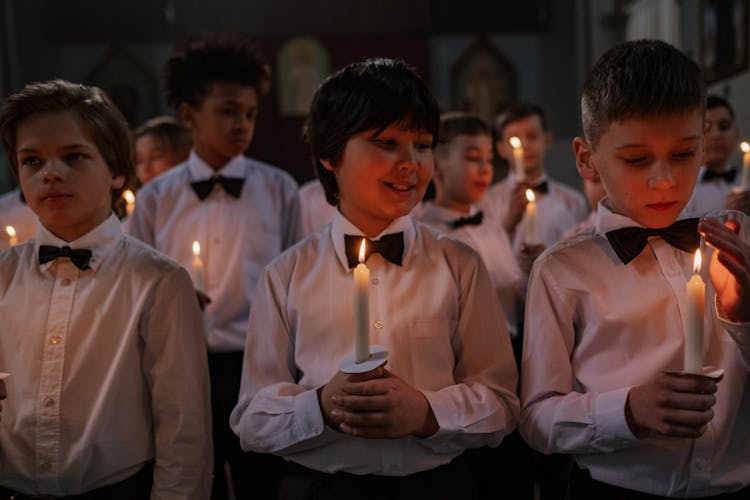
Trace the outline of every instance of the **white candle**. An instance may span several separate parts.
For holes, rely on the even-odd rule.
[[[126,215],[129,216],[131,215],[134,209],[135,205],[135,197],[134,193],[130,190],[126,190],[122,193],[126,203]]]
[[[7,235],[8,233],[9,241],[9,246],[12,247],[18,244],[17,234],[15,229],[12,225],[7,225],[5,228]]]
[[[750,189],[750,143],[742,141],[741,148],[743,152],[743,166],[741,180],[739,188],[745,190]]]
[[[364,263],[365,259],[365,239],[363,238],[360,248],[359,257],[359,262],[354,271],[355,293],[354,303],[355,323],[355,363],[361,363],[368,360],[370,355],[369,344],[369,287],[370,275],[369,270]]]
[[[526,189],[525,193],[527,200],[525,212],[525,237],[524,242],[527,244],[532,245],[536,244],[536,211],[535,196],[533,190],[530,189]]]
[[[685,340],[684,371],[690,373],[702,373],[703,363],[703,328],[705,301],[705,284],[699,274],[701,266],[701,254],[699,249],[695,252],[694,267],[694,274],[688,282],[686,288],[687,299],[685,329]]]
[[[200,256],[200,245],[198,241],[194,241],[192,245],[193,258],[192,265],[192,277],[195,289],[204,293],[205,289],[204,266]]]
[[[524,151],[521,140],[517,137],[514,136],[509,139],[509,141],[512,147],[513,159],[513,169],[519,183],[525,181],[525,175],[523,155],[524,155]]]

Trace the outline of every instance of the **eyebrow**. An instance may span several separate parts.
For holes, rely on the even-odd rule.
[[[625,149],[630,148],[635,148],[646,147],[646,144],[633,143],[631,144],[626,144],[616,147],[615,150]],[[681,143],[694,141],[699,140],[701,136],[697,135],[693,136],[689,136],[678,140],[677,142]]]
[[[60,149],[68,151],[72,150],[81,149],[91,149],[91,145],[73,143],[69,145],[62,146]],[[32,153],[37,151],[37,149],[32,147],[25,147],[17,150],[16,153]]]

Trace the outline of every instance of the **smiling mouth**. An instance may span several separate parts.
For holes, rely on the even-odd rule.
[[[399,192],[408,192],[414,189],[416,187],[413,185],[403,184],[399,184],[387,182],[385,182],[386,186],[387,186],[392,189]]]

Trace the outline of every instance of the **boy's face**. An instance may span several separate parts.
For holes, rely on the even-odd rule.
[[[361,132],[352,136],[347,142],[340,163],[335,166],[325,159],[321,161],[324,167],[334,172],[339,188],[339,208],[343,215],[370,237],[376,236],[395,219],[408,214],[422,198],[434,170],[434,161],[432,147],[432,133],[402,128],[393,123],[376,136],[374,130]]]
[[[16,155],[19,167],[19,180],[26,200],[46,228],[65,241],[72,241],[82,236],[105,220],[111,214],[111,199],[113,190],[122,188],[125,180],[123,176],[114,176],[92,139],[72,113],[59,113],[34,115],[22,122],[16,131],[17,145]]]
[[[147,134],[136,138],[135,143],[136,163],[135,167],[136,175],[142,184],[146,183],[185,159],[185,155],[171,149],[161,140],[152,134]]]
[[[435,182],[439,183],[441,192],[442,202],[446,202],[455,209],[462,211],[468,210],[470,204],[478,203],[491,183],[493,172],[492,165],[493,149],[492,139],[486,135],[458,135],[449,144],[439,147],[437,158],[437,170],[435,176]]]
[[[256,90],[251,86],[238,83],[224,82],[217,82],[211,85],[211,90],[197,107],[183,102],[179,107],[180,115],[184,123],[191,129],[194,149],[199,156],[212,167],[217,169],[223,166],[232,158],[245,152],[252,141],[258,109],[258,98]]]
[[[524,170],[527,178],[532,180],[541,175],[544,164],[544,155],[551,141],[551,134],[543,129],[539,115],[532,115],[509,123],[503,128],[501,140],[496,143],[498,154],[512,164],[513,158],[512,147],[509,142],[510,138],[515,136],[521,140],[524,153]]]
[[[663,228],[673,223],[690,198],[697,179],[698,170],[703,161],[703,120],[702,109],[690,112],[646,118],[639,118],[610,123],[609,128],[603,133],[594,151],[585,139],[575,138],[574,146],[578,168],[582,177],[590,179],[597,175],[601,178],[609,197],[613,211],[626,216],[648,228]]]
[[[713,170],[720,171],[724,169],[731,155],[737,147],[739,140],[739,131],[728,109],[722,106],[706,109],[706,132],[705,130],[706,165]]]

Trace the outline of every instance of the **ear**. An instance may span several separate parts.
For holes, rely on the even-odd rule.
[[[552,145],[553,141],[553,134],[551,131],[547,131],[544,133],[544,137],[545,147],[548,147]]]
[[[335,169],[329,160],[327,160],[319,159],[320,163],[322,164],[324,168],[330,171],[335,173]]]
[[[582,137],[575,137],[572,144],[577,168],[580,176],[584,179],[592,180],[598,177],[599,174],[595,166],[592,161],[592,149],[586,139]]]
[[[111,189],[114,190],[118,190],[123,188],[125,183],[125,177],[121,175],[117,175],[119,176],[113,176],[112,178],[111,185]]]
[[[177,110],[180,117],[183,123],[189,128],[193,129],[193,110],[192,106],[188,103],[183,101],[178,106]]]

